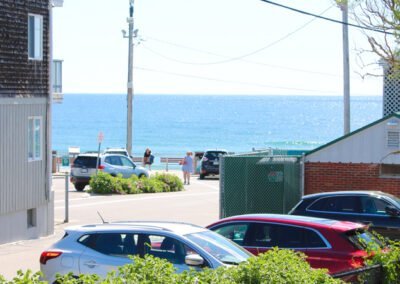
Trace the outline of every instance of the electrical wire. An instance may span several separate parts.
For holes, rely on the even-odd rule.
[[[325,17],[301,10],[291,7],[276,3],[269,0],[260,0],[260,1],[277,6],[283,8],[299,13],[321,19],[336,23],[353,27],[365,30],[369,30],[375,32],[382,33],[390,35],[395,35],[395,33],[389,32],[385,30],[370,27],[366,26],[362,26],[346,22]]]
[[[265,50],[275,45],[288,38],[294,34],[301,30],[317,19],[315,17],[298,28],[280,38],[273,42],[272,42],[265,46],[240,56],[235,57],[231,57],[227,59],[218,61],[198,63],[185,61],[173,58],[162,54],[146,46],[146,49],[155,54],[165,59],[179,63],[183,64],[194,65],[214,65],[232,62],[233,61],[241,60],[246,57],[248,57],[255,54]],[[324,14],[325,13],[330,9],[334,6],[333,5],[322,11],[320,15]]]
[[[307,22],[298,28],[287,34],[275,41],[265,46],[240,56],[235,57],[231,57],[225,60],[223,60],[212,62],[197,63],[184,61],[169,57],[153,50],[147,46],[146,47],[149,51],[165,59],[179,63],[183,64],[194,65],[214,65],[232,62],[233,61],[242,60],[242,59],[250,56],[265,50],[275,45],[288,38],[299,31],[307,26],[317,19],[315,18]],[[322,15],[323,14],[333,7],[333,5],[326,9],[320,14]],[[142,45],[144,45],[143,42]]]
[[[315,71],[302,69],[289,67],[285,66],[274,65],[250,60],[246,59],[238,59],[238,60],[249,63],[262,66],[266,66],[272,68],[277,68],[297,72],[313,74],[325,76],[336,77],[341,77],[337,74]],[[194,51],[200,53],[209,54],[215,56],[221,57],[230,58],[229,56],[219,54],[208,51],[197,49],[198,48],[189,47],[171,42],[163,40],[148,36],[144,38],[159,42],[180,48]],[[158,56],[162,57],[168,60],[177,61],[177,60],[170,57],[165,56],[161,53],[157,53]],[[155,51],[146,46],[143,48],[151,52],[156,54]],[[198,65],[195,63],[185,62],[185,64]],[[177,63],[183,63],[179,59]]]
[[[134,69],[151,72],[166,74],[181,77],[196,79],[211,81],[226,83],[232,83],[242,85],[270,88],[277,89],[289,90],[293,91],[298,91],[315,92],[320,94],[323,93],[337,94],[339,92],[329,91],[325,91],[309,89],[293,88],[286,87],[280,86],[275,86],[264,84],[248,82],[236,81],[222,79],[218,79],[209,77],[193,75],[178,73],[167,71],[153,69],[144,67],[136,66],[135,65]]]

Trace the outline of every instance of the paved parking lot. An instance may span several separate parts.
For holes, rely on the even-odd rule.
[[[191,185],[186,185],[184,192],[130,195],[115,195],[105,196],[93,195],[86,192],[77,192],[69,183],[69,222],[65,224],[65,178],[53,178],[55,226],[55,235],[33,240],[27,240],[9,244],[0,245],[0,274],[9,279],[15,276],[17,269],[38,271],[40,253],[63,236],[65,226],[101,222],[98,211],[107,222],[127,220],[160,220],[188,222],[204,226],[217,220],[219,215],[219,179],[211,179],[199,180],[197,176],[192,176]],[[171,172],[180,176],[181,172]]]

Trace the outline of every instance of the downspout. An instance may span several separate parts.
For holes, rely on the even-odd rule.
[[[301,158],[300,167],[300,189],[301,197],[303,197],[305,192],[305,154],[303,153]]]
[[[52,98],[53,95],[51,78],[52,72],[53,51],[52,48],[52,8],[53,10],[52,0],[49,0],[48,7],[49,12],[48,42],[48,95],[46,101],[46,135],[45,139],[46,143],[46,165],[45,170],[46,174],[45,195],[45,200],[48,201],[50,200],[50,194],[52,182],[51,173],[52,164],[51,157],[51,124]]]

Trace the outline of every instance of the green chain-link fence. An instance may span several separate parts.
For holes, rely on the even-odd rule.
[[[299,152],[291,153],[276,150],[264,152],[255,152],[247,154],[233,155],[225,156],[221,158],[220,174],[220,218],[236,215],[254,213],[286,213],[300,200],[302,193],[302,169],[301,156]]]

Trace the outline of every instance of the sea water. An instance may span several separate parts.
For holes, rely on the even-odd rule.
[[[133,103],[133,131],[132,148],[133,156],[141,156],[148,146],[156,157],[170,157],[183,156],[186,151],[203,151],[207,149],[225,149],[232,152],[250,152],[253,148],[260,149],[272,148],[287,149],[312,149],[329,142],[343,135],[343,97],[321,96],[268,96],[188,95],[135,95]],[[127,104],[126,95],[90,95],[66,94],[62,103],[53,105],[52,128],[52,148],[59,153],[67,153],[70,146],[78,146],[82,152],[98,149],[98,135],[101,131],[104,136],[101,146],[102,151],[108,147],[126,147]],[[353,131],[377,120],[382,117],[382,97],[351,97],[351,130]]]

